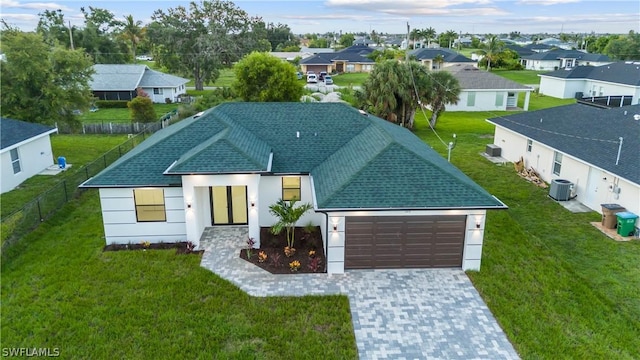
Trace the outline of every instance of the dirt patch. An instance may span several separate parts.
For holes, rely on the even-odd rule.
[[[319,227],[314,227],[312,231],[300,227],[295,229],[295,241],[294,243],[295,253],[288,257],[285,253],[285,247],[287,246],[286,233],[284,230],[278,235],[273,235],[268,227],[262,227],[260,233],[261,245],[259,249],[254,249],[250,252],[251,257],[247,259],[247,251],[243,249],[240,253],[241,258],[257,266],[274,274],[317,273],[326,273],[326,258],[324,252],[321,232]],[[291,266],[296,260],[299,265],[297,271],[292,271]]]
[[[176,254],[201,254],[205,251],[201,250],[197,251],[193,250],[193,244],[189,242],[176,242],[174,243],[148,243],[126,244],[111,244],[104,247],[102,251],[113,251],[136,250],[143,250],[152,249],[156,250],[171,249],[176,249]]]

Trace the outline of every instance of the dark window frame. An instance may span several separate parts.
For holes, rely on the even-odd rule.
[[[15,148],[10,150],[11,165],[12,165],[14,175],[19,173],[22,172],[21,162],[20,157],[18,150],[18,148]]]

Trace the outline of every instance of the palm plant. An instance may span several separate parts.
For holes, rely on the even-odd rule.
[[[308,203],[302,204],[296,208],[296,200],[286,201],[280,198],[276,203],[269,206],[270,213],[278,218],[278,222],[271,227],[272,234],[276,235],[281,233],[283,229],[286,230],[287,245],[289,248],[293,248],[295,237],[295,227],[296,223],[308,210],[312,209],[312,205]]]
[[[428,47],[430,47],[431,40],[436,38],[437,34],[436,30],[432,27],[430,27],[423,30],[423,36],[427,39],[428,43]]]
[[[428,89],[430,89],[424,94],[423,102],[429,104],[432,111],[432,115],[429,121],[431,127],[435,128],[437,120],[441,114],[445,111],[446,104],[457,103],[459,100],[459,96],[461,89],[458,81],[449,71],[435,71],[429,73],[431,85]]]
[[[487,61],[487,71],[490,71],[491,67],[491,61],[494,60],[497,55],[503,51],[504,47],[504,43],[499,40],[498,36],[494,35],[489,35],[486,41],[482,44],[480,53],[486,57]]]
[[[406,65],[395,60],[387,60],[377,65],[363,85],[363,89],[367,110],[375,115],[395,123],[405,124],[406,107],[412,104],[412,99],[413,85]]]
[[[437,69],[440,69],[445,60],[443,55],[441,54],[439,54],[435,56],[433,60],[436,65],[437,63]]]
[[[142,25],[142,21],[135,21],[132,15],[125,16],[125,20],[121,34],[121,37],[126,41],[130,42],[132,51],[132,56],[135,61],[136,55],[137,46],[141,41],[145,34],[145,29]]]

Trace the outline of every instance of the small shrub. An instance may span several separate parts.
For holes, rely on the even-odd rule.
[[[102,109],[111,108],[127,108],[127,105],[128,101],[124,100],[96,100],[95,105],[99,108],[104,108]]]
[[[301,265],[299,261],[295,260],[291,262],[290,261],[289,266],[291,271],[293,272],[297,272],[299,269]]]
[[[247,246],[245,250],[246,252],[247,259],[250,259],[252,256],[252,252],[254,244],[255,246],[255,242],[254,238],[250,237],[249,237],[246,242]]]
[[[295,254],[296,250],[296,249],[292,247],[286,246],[284,249],[285,256],[290,257],[291,257]]]
[[[186,243],[186,253],[190,253],[194,251],[195,247],[195,244],[192,242],[190,241]]]
[[[304,226],[303,230],[305,233],[310,234],[315,232],[317,227],[310,221]]]
[[[320,258],[318,257],[312,258],[308,265],[309,270],[310,270],[313,272],[318,272],[318,271],[320,268],[322,262]]]
[[[268,256],[264,251],[260,251],[258,254],[258,262],[263,263],[267,260]]]
[[[143,248],[148,249],[150,246],[150,242],[148,241],[143,241],[142,243],[141,241],[141,246],[142,244]]]
[[[152,101],[147,97],[138,96],[132,100],[127,103],[128,108],[129,107],[131,115],[131,122],[153,122],[157,120],[156,113]]]
[[[273,253],[271,260],[274,267],[277,268],[281,267],[282,265],[281,255],[279,253],[275,253],[274,255]]]
[[[166,104],[170,104],[172,103],[172,99],[170,98],[165,98],[165,102]]]
[[[309,250],[308,255],[311,258],[315,258],[316,254],[316,251],[314,250]]]

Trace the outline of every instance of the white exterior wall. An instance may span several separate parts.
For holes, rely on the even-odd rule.
[[[186,93],[186,85],[182,85],[177,87],[173,88],[161,87],[159,88],[162,94],[154,94],[154,87],[144,88],[143,89],[149,96],[154,103],[165,103],[167,98],[171,98],[171,101],[175,101],[175,99],[178,95]]]
[[[133,192],[134,188],[105,188],[99,189],[105,235],[106,244],[135,244],[147,241],[154,243],[187,241],[183,197],[181,188],[173,187],[165,187],[164,191],[166,218],[166,222],[137,222]]]
[[[455,104],[446,104],[446,111],[506,111],[508,91],[504,90],[462,90],[459,96],[460,100]],[[468,97],[470,93],[475,93],[475,106],[467,106]],[[503,96],[503,101],[502,106],[496,106],[496,96]]]
[[[634,86],[587,79],[584,83],[584,97],[593,96],[602,96],[625,95],[632,95],[633,97],[631,104],[636,104],[640,103],[640,86]]]
[[[210,208],[211,208],[209,192],[209,186],[247,186],[248,229],[250,231],[248,236],[253,238],[256,242],[255,248],[260,247],[260,226],[259,213],[258,209],[265,205],[258,196],[259,183],[261,178],[259,174],[233,174],[231,175],[186,175],[182,176],[183,206],[186,222],[186,233],[187,241],[194,243],[199,249],[199,241],[204,229],[212,225]],[[187,209],[186,203],[191,203],[191,208]],[[255,207],[251,207],[251,202],[254,202]]]
[[[486,210],[457,210],[427,211],[423,210],[407,211],[402,211],[363,211],[335,212],[329,213],[328,234],[326,254],[327,262],[327,272],[330,274],[339,274],[344,273],[345,249],[345,217],[352,216],[395,216],[448,215],[467,215],[466,232],[463,249],[463,256],[462,269],[466,271],[469,270],[480,270],[486,215]],[[476,223],[480,223],[480,228],[476,228]],[[334,224],[338,229],[333,230]]]
[[[539,93],[545,95],[563,99],[571,98],[575,97],[576,92],[583,92],[587,97],[588,93],[585,90],[585,79],[562,79],[544,76],[540,76],[540,82]]]
[[[282,196],[282,176],[262,176],[260,180],[259,192],[260,196],[260,202],[261,206],[258,207],[260,222],[259,227],[270,227],[279,220],[269,212],[269,206],[277,202]],[[302,174],[301,179],[301,198],[297,204],[308,203],[313,205],[313,198],[310,177]],[[325,215],[321,213],[317,213],[310,209],[298,222],[296,226],[304,226],[310,222],[319,226],[325,222]]]
[[[528,70],[549,71],[556,70],[556,68],[560,66],[560,61],[558,60],[528,60],[527,58],[526,63],[526,69]]]
[[[640,214],[640,185],[632,183],[626,179],[622,179],[608,172],[585,163],[564,153],[559,177],[553,174],[554,149],[540,143],[533,141],[531,153],[526,151],[527,138],[500,127],[496,126],[494,143],[502,148],[502,157],[512,162],[518,161],[522,155],[526,168],[533,167],[544,181],[549,183],[554,179],[565,179],[570,181],[574,184],[578,201],[601,214],[601,203],[617,203],[634,213]]]
[[[1,193],[5,193],[13,189],[29,178],[41,172],[41,171],[54,164],[49,133],[46,133],[6,148],[2,150],[1,157]],[[21,169],[20,173],[14,174],[11,159],[10,150],[17,148]]]

